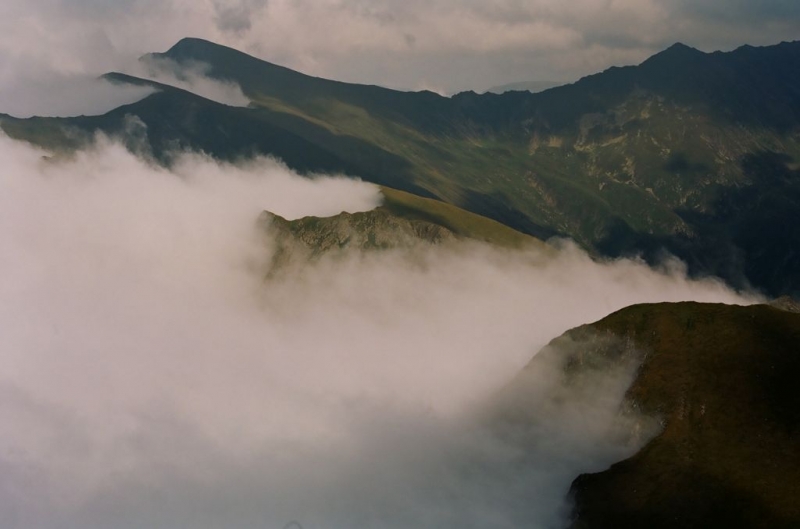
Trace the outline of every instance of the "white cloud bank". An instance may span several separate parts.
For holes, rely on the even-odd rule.
[[[410,256],[402,252],[358,254],[336,261],[323,260],[292,276],[264,282],[271,241],[254,226],[263,208],[290,217],[372,209],[381,200],[374,186],[340,178],[303,179],[268,159],[236,167],[185,154],[172,173],[149,165],[107,141],[71,160],[47,161],[38,150],[2,137],[0,141],[0,402],[0,526],[10,529],[279,528],[296,519],[307,528],[548,527],[562,519],[563,495],[576,473],[601,468],[636,448],[607,436],[625,381],[613,384],[584,403],[592,415],[530,403],[538,418],[536,443],[525,449],[470,422],[471,410],[512,377],[548,340],[573,326],[595,320],[630,303],[665,300],[744,301],[718,283],[689,281],[678,272],[659,273],[631,260],[599,265],[570,245],[552,259],[467,244],[432,248]]]

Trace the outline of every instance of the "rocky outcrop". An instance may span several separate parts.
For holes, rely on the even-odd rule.
[[[291,264],[311,262],[325,256],[335,257],[349,250],[371,250],[410,249],[420,246],[440,244],[456,240],[456,236],[449,229],[431,222],[402,218],[392,214],[383,207],[368,212],[350,213],[345,212],[331,217],[306,217],[291,221],[265,211],[259,219],[259,224],[270,234],[275,245],[269,273],[273,274]]]

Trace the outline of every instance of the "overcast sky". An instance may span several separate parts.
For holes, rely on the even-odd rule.
[[[195,36],[223,43],[266,59],[313,75],[408,89],[430,89],[450,93],[519,81],[570,81],[610,66],[637,63],[678,40],[705,51],[732,49],[742,44],[764,45],[800,38],[800,3],[796,0],[510,0],[3,0],[0,6],[0,78],[44,68],[70,73],[99,72],[114,68],[146,51],[164,51],[182,37]]]

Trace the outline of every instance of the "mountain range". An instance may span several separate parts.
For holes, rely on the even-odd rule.
[[[508,91],[528,91],[534,93],[543,91],[547,89],[563,85],[564,83],[545,81],[520,81],[522,82],[517,82],[494,86],[485,91],[489,93],[502,94]]]
[[[686,262],[690,275],[717,275],[735,288],[756,288],[771,296],[800,295],[800,42],[708,54],[678,43],[636,66],[613,68],[570,84],[538,92],[462,93],[447,98],[430,92],[406,92],[311,77],[205,40],[185,38],[166,52],[143,56],[141,61],[192,68],[201,63],[207,77],[236,84],[251,103],[245,107],[229,106],[164,83],[114,72],[104,75],[109,82],[153,86],[152,95],[101,115],[64,118],[0,116],[0,128],[11,137],[32,142],[60,156],[91,142],[98,131],[122,139],[130,149],[168,167],[176,153],[189,148],[229,162],[257,155],[273,155],[301,173],[342,173],[382,185],[383,205],[369,212],[287,220],[266,211],[258,221],[279,245],[269,272],[346,248],[371,249],[402,248],[468,238],[508,247],[538,246],[551,237],[571,238],[597,258],[639,255],[653,264],[673,254]],[[796,381],[800,375],[800,318],[790,297],[779,304],[744,307],[692,303],[635,305],[568,332],[541,351],[503,393],[501,402],[519,405],[532,381],[527,375],[555,358],[568,385],[587,372],[632,361],[638,366],[624,406],[659,421],[659,431],[637,454],[598,473],[581,475],[572,483],[574,529],[689,527],[797,527],[800,523],[800,414]]]
[[[0,126],[8,135],[56,150],[70,150],[90,140],[95,131],[122,135],[166,165],[177,148],[197,149],[227,161],[262,153],[277,156],[299,172],[339,172],[457,206],[543,240],[556,236],[572,238],[596,256],[639,255],[653,264],[671,253],[686,262],[692,275],[716,275],[738,288],[753,287],[773,296],[800,293],[800,41],[758,48],[745,46],[731,52],[705,53],[678,43],[636,66],[617,67],[541,93],[511,92],[500,95],[465,92],[447,98],[430,92],[406,92],[311,77],[204,40],[187,37],[166,52],[143,56],[141,61],[164,61],[188,67],[201,63],[207,76],[236,83],[251,102],[247,108],[219,104],[184,90],[119,73],[104,76],[111,82],[153,85],[158,91],[139,101],[98,116],[18,119],[0,115]]]

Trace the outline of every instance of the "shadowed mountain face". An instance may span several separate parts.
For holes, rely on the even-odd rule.
[[[187,65],[205,62],[208,76],[237,83],[252,102],[249,108],[228,107],[173,88],[160,86],[160,92],[102,116],[61,119],[0,119],[0,126],[10,135],[53,148],[74,147],[96,130],[118,135],[135,123],[142,125],[141,144],[164,164],[176,148],[194,148],[227,160],[260,153],[276,155],[301,172],[344,172],[377,183],[456,205],[537,237],[568,236],[598,254],[613,256],[638,253],[655,262],[668,251],[687,261],[692,274],[717,274],[736,286],[753,285],[771,294],[800,294],[800,108],[800,42],[761,48],[743,47],[729,53],[706,53],[678,44],[636,66],[610,69],[572,84],[536,93],[477,94],[470,92],[447,98],[429,92],[409,93],[313,78],[200,39],[183,39],[166,53],[147,56],[142,60],[165,59]],[[142,82],[116,73],[109,78],[121,82]]]
[[[600,473],[582,475],[573,482],[572,492],[575,502],[574,529],[616,528],[787,528],[800,526],[800,392],[796,391],[800,368],[800,314],[762,305],[746,307],[692,303],[633,305],[595,323],[580,327],[555,340],[525,369],[533,371],[558,356],[566,378],[574,378],[592,370],[636,361],[640,363],[635,379],[626,396],[626,409],[661,421],[661,432],[633,456]],[[524,372],[507,391],[512,394],[526,391]],[[567,347],[573,343],[591,344],[580,348]]]
[[[509,91],[528,91],[534,93],[541,92],[547,89],[566,84],[562,82],[538,81],[521,81],[492,87],[484,91],[487,93],[502,94]]]

